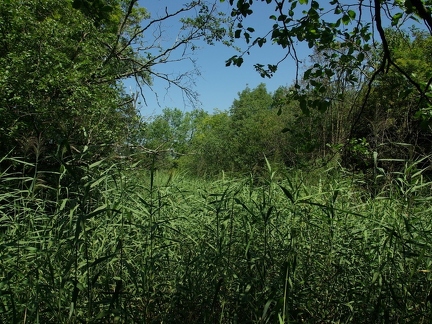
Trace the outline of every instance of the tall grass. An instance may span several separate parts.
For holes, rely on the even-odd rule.
[[[361,179],[344,173],[342,169],[325,170],[313,175],[294,171],[278,175],[268,165],[268,173],[258,182],[253,178],[207,181],[192,179],[183,174],[157,172],[152,168],[146,171],[120,164],[108,165],[102,161],[76,170],[68,167],[46,174],[36,170],[33,177],[3,171],[0,175],[0,323],[261,323],[429,323],[432,319],[431,305],[432,233],[430,196],[431,185],[415,162],[407,164],[404,171],[393,175],[391,181],[373,198],[361,189]],[[32,167],[17,159],[25,167]]]

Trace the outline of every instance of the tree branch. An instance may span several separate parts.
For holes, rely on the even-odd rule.
[[[411,0],[412,5],[416,8],[418,14],[425,22],[426,23],[430,33],[431,33],[432,36],[432,18],[430,10],[429,10],[426,8],[421,0]]]

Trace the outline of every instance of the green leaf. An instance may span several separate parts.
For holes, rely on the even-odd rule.
[[[287,15],[282,14],[278,17],[278,21],[285,21],[287,19]]]
[[[242,65],[243,61],[244,61],[242,57],[240,57],[236,59],[235,64],[239,67]]]
[[[402,18],[403,14],[402,12],[398,13],[397,12],[394,16],[393,14],[391,25],[393,26],[397,26],[399,22],[400,19]]]
[[[301,98],[299,102],[300,103],[300,107],[303,113],[304,114],[308,116],[310,112],[308,107],[307,104],[307,100],[305,98]]]
[[[348,25],[350,23],[351,19],[348,15],[343,15],[342,19],[342,23],[345,25]]]
[[[285,195],[291,202],[292,203],[294,204],[295,202],[294,197],[287,188],[284,187],[280,185],[279,186],[282,190]]]
[[[229,66],[232,64],[236,65],[236,62],[238,57],[239,56],[235,55],[233,56],[227,60],[225,65],[228,67]]]
[[[259,38],[257,41],[259,47],[262,47],[265,42],[266,44],[266,39],[264,38]]]
[[[90,165],[89,168],[90,169],[91,169],[100,165],[104,160],[100,160],[100,161],[95,162]]]
[[[348,10],[348,12],[347,12],[349,17],[352,19],[350,20],[354,20],[356,16],[356,12],[352,10]]]

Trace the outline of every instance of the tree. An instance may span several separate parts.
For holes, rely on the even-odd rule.
[[[197,131],[191,141],[191,154],[185,164],[191,170],[195,170],[196,175],[215,175],[222,171],[234,173],[259,174],[266,166],[266,160],[273,164],[292,166],[298,162],[300,144],[291,132],[282,133],[283,128],[288,124],[294,129],[298,120],[295,116],[295,112],[299,113],[295,106],[288,107],[284,102],[284,114],[278,114],[279,105],[278,100],[285,92],[282,87],[274,94],[269,93],[263,83],[253,89],[248,87],[238,94],[239,98],[234,100],[230,110],[226,112],[217,112],[202,119],[198,124]]]
[[[410,160],[419,156],[428,156],[432,146],[432,131],[428,109],[423,108],[428,106],[427,99],[417,91],[416,87],[393,66],[385,74],[377,76],[376,80],[372,83],[369,99],[358,115],[358,127],[352,131],[352,138],[364,138],[368,145],[370,150],[378,153],[380,158],[391,159],[405,159]],[[412,76],[416,78],[422,87],[426,87],[432,75],[432,58],[431,53],[432,37],[424,32],[414,29],[409,33],[401,31],[386,30],[386,36],[388,40],[388,45],[393,54],[393,58],[397,65]],[[372,157],[370,153],[369,166],[373,166]],[[410,150],[406,149],[407,145],[411,145]],[[403,143],[406,145],[400,145],[396,143]]]
[[[278,45],[285,50],[285,55],[274,64],[256,64],[255,68],[264,77],[271,77],[282,61],[289,57],[293,59],[297,67],[296,89],[295,96],[304,111],[314,107],[324,110],[329,107],[329,102],[325,100],[307,101],[309,94],[304,92],[299,83],[300,79],[299,70],[301,59],[297,56],[296,47],[297,42],[306,42],[310,48],[314,48],[318,51],[333,50],[330,55],[325,55],[326,61],[317,65],[315,70],[328,74],[331,78],[339,67],[345,70],[344,78],[349,82],[356,83],[357,71],[368,72],[370,77],[367,92],[364,98],[366,102],[371,90],[373,81],[381,74],[393,69],[410,83],[418,94],[425,99],[425,105],[430,106],[432,101],[429,97],[430,89],[424,86],[416,76],[412,76],[407,69],[396,60],[395,55],[384,30],[385,26],[390,25],[395,29],[399,28],[409,20],[417,22],[432,34],[432,17],[431,13],[432,5],[430,1],[415,0],[401,1],[374,0],[369,3],[362,1],[347,3],[335,0],[324,6],[315,0],[292,0],[288,1],[272,0],[265,0],[266,3],[274,8],[274,14],[269,17],[269,27],[261,36],[254,36],[255,27],[246,25],[248,16],[257,14],[254,7],[265,1],[241,0],[228,2],[233,6],[231,16],[235,19],[233,38],[244,38],[249,45],[247,49],[240,55],[236,55],[227,60],[227,65],[234,65],[241,66],[245,56],[254,46],[262,47],[269,43]],[[379,36],[379,42],[382,49],[380,61],[372,70],[365,70],[364,64],[366,56],[378,41],[374,36]],[[310,83],[314,91],[320,92],[323,84],[318,82],[313,83],[313,78],[307,70],[303,75],[303,80]],[[430,75],[426,84],[432,84],[432,79]]]
[[[227,112],[219,111],[214,112],[216,113],[203,115],[203,118],[197,119],[196,128],[191,139],[190,146],[189,155],[182,157],[180,162],[182,166],[192,174],[198,176],[213,176],[222,171],[229,172],[233,171],[233,157],[234,153],[233,148],[233,142],[231,124],[231,119]]]
[[[155,116],[152,120],[148,122],[142,135],[142,145],[152,153],[157,155],[157,167],[168,169],[178,165],[180,158],[191,153],[191,143],[200,121],[206,117],[207,113],[199,109],[195,109],[189,112],[183,112],[177,108],[165,108],[161,115]]]
[[[78,163],[85,163],[122,152],[125,145],[130,145],[142,125],[137,109],[135,97],[124,92],[122,80],[132,77],[138,81],[143,95],[154,78],[161,78],[170,84],[180,87],[189,95],[193,94],[185,85],[183,78],[158,72],[157,65],[178,60],[170,55],[178,51],[187,56],[184,50],[195,40],[220,38],[225,30],[219,26],[220,18],[214,14],[215,7],[202,1],[194,1],[175,11],[166,10],[163,15],[153,18],[145,9],[138,6],[138,0],[68,0],[60,2],[53,0],[29,1],[2,1],[0,5],[0,86],[2,90],[0,97],[0,143],[0,155],[27,156],[29,160],[50,167],[73,160]],[[160,24],[173,19],[182,19],[182,26],[175,42],[163,48],[160,41],[164,31]]]
[[[265,157],[271,158],[273,145],[267,146],[267,137],[275,131],[279,134],[282,127],[278,130],[275,129],[275,125],[270,120],[272,115],[276,115],[274,110],[272,110],[272,94],[267,92],[266,86],[262,83],[252,90],[248,87],[238,94],[240,99],[235,99],[230,109],[230,114],[233,133],[232,142],[234,152],[236,153],[234,158],[235,170],[243,172],[249,172],[265,166]]]
[[[128,98],[120,92],[114,78],[106,82],[97,82],[98,75],[112,73],[114,66],[104,66],[100,57],[106,54],[106,50],[99,40],[111,41],[109,33],[96,29],[92,23],[72,7],[71,2],[61,3],[47,0],[42,2],[31,2],[21,3],[3,2],[0,11],[3,22],[0,27],[3,36],[0,59],[3,91],[0,100],[1,113],[4,118],[1,126],[2,154],[7,154],[11,149],[16,157],[26,153],[26,147],[38,146],[36,156],[42,152],[55,152],[57,145],[67,144],[68,149],[82,151],[85,145],[107,143],[124,136],[120,120],[132,117]],[[119,66],[114,73],[122,71]]]

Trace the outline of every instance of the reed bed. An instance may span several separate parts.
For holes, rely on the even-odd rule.
[[[257,182],[255,178],[204,180],[191,179],[187,175],[136,169],[123,165],[108,165],[102,161],[75,171],[66,167],[51,173],[35,172],[33,178],[4,170],[0,178],[0,323],[332,323],[430,323],[432,319],[432,231],[430,195],[432,183],[427,181],[423,171],[413,168],[414,163],[406,165],[405,171],[388,177],[386,184],[373,196],[364,187],[362,177],[348,174],[340,167],[308,174],[297,171],[278,174],[269,165],[267,171]],[[25,167],[35,167],[18,160]]]

